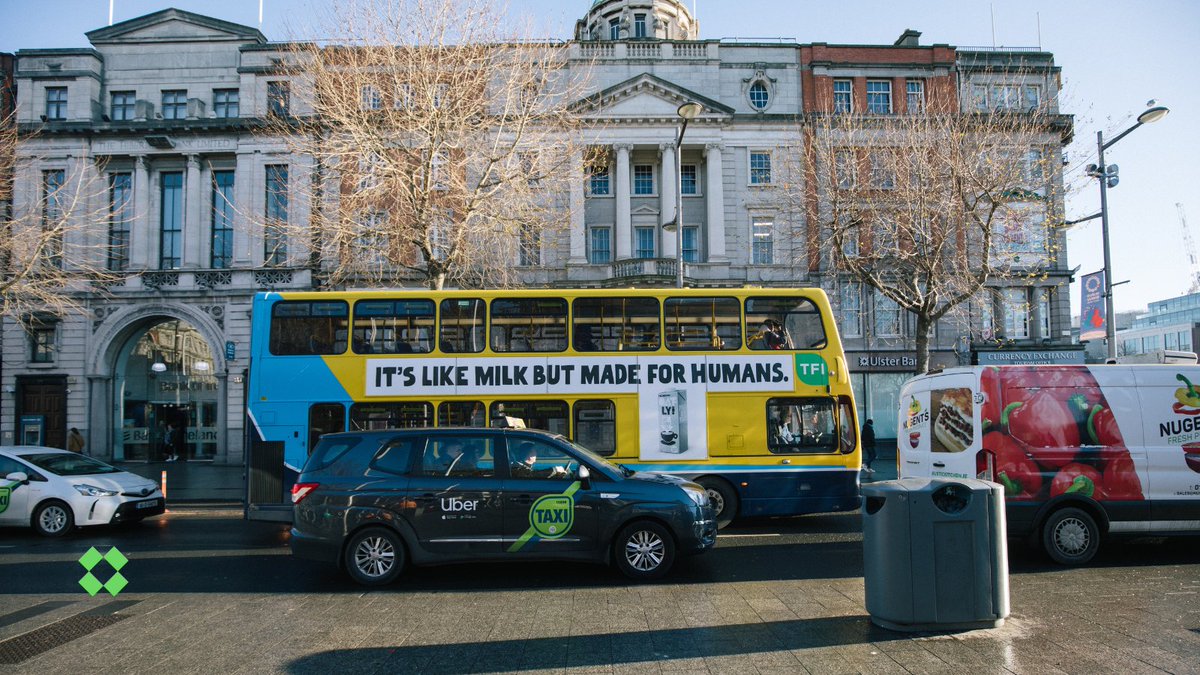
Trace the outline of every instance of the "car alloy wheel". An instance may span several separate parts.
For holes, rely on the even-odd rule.
[[[383,577],[392,570],[395,564],[395,547],[382,536],[370,536],[360,541],[355,551],[355,565],[364,575],[373,578]]]
[[[627,576],[636,580],[650,580],[660,578],[672,567],[675,557],[675,543],[669,531],[662,525],[654,521],[644,520],[628,524],[619,533],[614,542],[614,554],[616,566]]]
[[[397,533],[389,529],[380,527],[372,527],[359,532],[352,537],[345,551],[344,559],[346,570],[354,580],[363,585],[375,586],[388,584],[400,574],[405,564],[405,551],[404,546]]]
[[[35,512],[33,518],[33,526],[38,533],[44,536],[55,537],[62,536],[73,528],[73,516],[68,506],[62,502],[52,501],[39,507]]]
[[[625,551],[626,559],[631,567],[643,572],[651,572],[661,565],[665,555],[665,541],[656,534],[645,529],[637,532],[627,541]]]

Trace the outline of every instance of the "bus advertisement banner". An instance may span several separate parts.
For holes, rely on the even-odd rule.
[[[638,395],[640,443],[640,460],[707,460],[707,392],[794,392],[798,381],[808,384],[828,383],[828,369],[823,360],[815,364],[813,355],[648,356],[617,358],[510,357],[506,358],[399,358],[366,360],[365,398],[402,397],[500,396],[507,392],[516,395]]]

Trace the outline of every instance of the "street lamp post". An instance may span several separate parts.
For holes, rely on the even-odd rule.
[[[695,102],[687,102],[678,107],[677,114],[682,120],[675,146],[676,194],[676,211],[675,218],[671,221],[663,224],[663,230],[669,232],[677,232],[676,241],[676,288],[684,288],[683,230],[682,165],[682,141],[689,122],[699,116],[703,111],[703,106]]]
[[[1139,115],[1136,124],[1106,142],[1101,131],[1097,131],[1098,164],[1087,166],[1087,174],[1099,180],[1101,200],[1100,215],[1102,223],[1102,231],[1105,283],[1106,329],[1107,358],[1114,361],[1116,357],[1114,304],[1113,295],[1113,281],[1109,235],[1109,223],[1107,205],[1107,188],[1116,186],[1118,180],[1117,165],[1107,166],[1105,160],[1105,150],[1142,125],[1157,122],[1169,113],[1169,108],[1162,106],[1155,106],[1151,100],[1151,107]]]

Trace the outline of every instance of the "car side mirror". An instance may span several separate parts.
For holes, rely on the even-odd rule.
[[[10,473],[6,477],[7,480],[16,482],[18,484],[23,485],[28,484],[29,478],[26,473],[18,471]]]
[[[591,486],[590,481],[591,473],[589,467],[581,465],[578,470],[577,476],[581,483],[582,489],[590,489]]]

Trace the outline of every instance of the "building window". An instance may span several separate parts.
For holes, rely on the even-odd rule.
[[[972,102],[976,111],[984,111],[988,110],[988,89],[986,85],[980,84],[975,84],[972,88]]]
[[[869,156],[870,162],[871,182],[873,188],[886,190],[895,188],[895,173],[893,169],[889,164],[890,157],[883,152],[872,152]]]
[[[691,164],[681,166],[681,194],[685,196],[694,196],[698,195],[698,169],[697,165]]]
[[[694,226],[685,226],[682,230],[682,257],[685,262],[691,263],[695,263],[699,261],[699,245],[698,228]]]
[[[611,240],[611,227],[593,227],[589,229],[589,262],[592,264],[605,264],[611,262],[612,257]]]
[[[34,363],[51,363],[55,362],[57,323],[48,325],[37,325],[32,328],[30,335],[31,353],[30,360]]]
[[[772,183],[772,162],[771,153],[766,151],[752,151],[750,154],[750,185],[768,185]]]
[[[439,150],[432,155],[430,159],[431,164],[430,168],[433,185],[433,189],[439,191],[445,191],[449,189],[446,167],[448,160],[446,151]]]
[[[407,83],[403,83],[397,86],[393,103],[394,109],[408,109],[412,104],[413,91],[411,85]]]
[[[833,86],[834,108],[835,113],[849,114],[853,111],[852,90],[852,81],[847,79],[834,80]]]
[[[129,91],[111,93],[110,119],[114,121],[126,121],[133,120],[135,115],[135,92]]]
[[[186,90],[164,90],[162,93],[162,100],[161,113],[164,119],[177,120],[186,118],[186,102],[187,94]]]
[[[617,17],[609,20],[609,40],[620,40],[620,21]]]
[[[382,95],[378,88],[372,85],[363,85],[360,92],[361,100],[360,105],[362,110],[378,110],[382,109]]]
[[[216,269],[229,269],[232,263],[234,210],[234,186],[235,172],[230,170],[212,171],[212,223],[211,246],[211,268]]]
[[[184,177],[182,172],[165,172],[160,174],[161,192],[160,227],[160,269],[178,269],[181,265],[183,210],[183,189]]]
[[[1132,339],[1124,339],[1122,345],[1122,355],[1131,355],[1139,353],[1140,347],[1140,340],[1136,338]]]
[[[762,81],[757,81],[751,87],[749,91],[749,96],[752,106],[757,110],[765,110],[769,104],[770,94],[766,85]]]
[[[217,118],[236,118],[240,116],[239,105],[239,90],[235,89],[219,89],[214,91],[213,95],[214,105],[213,104],[214,113]]]
[[[1007,288],[1002,291],[1002,298],[1005,305],[1005,336],[1009,339],[1027,339],[1029,335],[1029,318],[1030,311],[1028,290],[1024,288]]]
[[[924,112],[925,108],[925,99],[924,82],[920,80],[907,80],[906,85],[906,103],[908,114],[919,114]]]
[[[1036,85],[1027,85],[1022,88],[1023,98],[1023,107],[1027,110],[1032,111],[1039,107],[1041,103],[1041,88]]]
[[[1165,335],[1165,349],[1172,350],[1178,349],[1179,345],[1179,333],[1171,332]]]
[[[765,265],[773,264],[773,243],[774,219],[766,217],[755,217],[752,221],[752,264]]]
[[[109,179],[110,212],[109,233],[108,267],[109,271],[122,271],[128,269],[131,226],[134,213],[134,207],[132,199],[132,177],[130,173],[112,173]]]
[[[1152,336],[1147,336],[1142,338],[1142,353],[1152,353],[1160,348],[1160,335],[1154,335]]]
[[[634,170],[634,195],[643,196],[651,196],[655,194],[654,167],[651,165],[635,165]]]
[[[857,158],[854,150],[838,150],[835,154],[835,167],[837,184],[839,189],[852,189],[856,186],[857,180]]]
[[[48,87],[45,91],[46,98],[45,115],[47,119],[51,121],[60,120],[65,120],[67,112],[67,87]]]
[[[876,290],[874,299],[875,319],[874,325],[876,337],[896,337],[901,335],[901,310],[897,302]]]
[[[520,229],[519,238],[519,256],[518,265],[528,267],[536,266],[541,264],[541,244],[540,235],[537,227],[529,224],[523,224]]]
[[[266,183],[265,187],[266,199],[266,222],[264,230],[264,266],[280,266],[286,264],[287,254],[287,246],[286,229],[288,221],[288,167],[284,165],[270,165],[266,168]]]
[[[1178,332],[1179,339],[1178,343],[1179,345],[1179,349],[1185,351],[1191,351],[1193,347],[1192,335],[1190,331],[1184,331]]]
[[[647,14],[634,14],[634,38],[644,38],[648,37],[647,32]]]
[[[843,256],[847,258],[854,258],[860,256],[860,238],[862,231],[860,219],[855,214],[842,212],[837,215],[837,223],[839,228],[844,234],[842,249]]]
[[[68,215],[65,208],[67,200],[63,190],[65,183],[65,170],[43,171],[43,231],[47,233],[47,241],[42,253],[45,263],[53,267],[62,267],[63,235],[66,229],[66,219]]]
[[[891,114],[892,110],[891,89],[892,85],[891,81],[883,80],[869,80],[867,83],[867,109],[870,114],[881,115]]]
[[[281,117],[289,115],[290,103],[290,86],[288,82],[284,81],[273,81],[267,83],[267,96],[268,114]]]
[[[1051,289],[1043,289],[1038,292],[1038,305],[1040,316],[1040,337],[1044,339],[1052,337],[1051,330],[1051,314],[1050,310],[1051,304]]]
[[[840,300],[840,310],[841,322],[840,329],[843,337],[860,337],[862,333],[862,289],[860,284],[854,283],[847,283],[841,287]]]
[[[634,258],[654,258],[656,250],[655,227],[634,227],[634,244],[635,248],[634,253]]]
[[[590,196],[610,196],[610,173],[609,168],[606,164],[605,166],[593,166],[590,171],[589,186]]]

